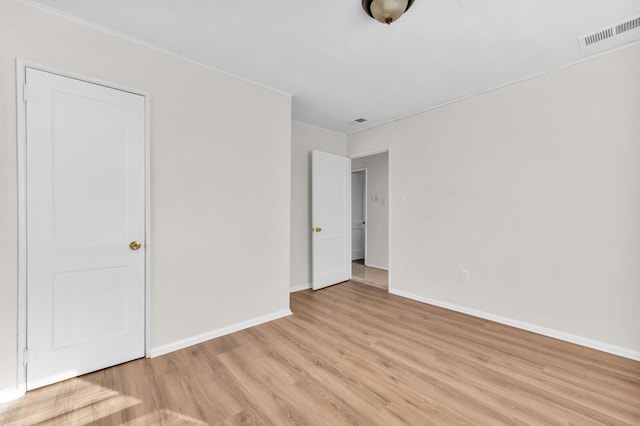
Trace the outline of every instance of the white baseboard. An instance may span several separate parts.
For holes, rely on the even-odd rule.
[[[306,290],[312,288],[312,284],[304,284],[300,285],[294,286],[290,288],[290,293]]]
[[[424,303],[485,319],[510,326],[575,344],[630,359],[640,361],[640,352],[626,348],[590,339],[564,332],[536,325],[470,308],[416,295],[411,293],[396,289],[390,288],[389,293]]]
[[[151,349],[149,356],[151,358],[159,356],[191,346],[200,343],[219,337],[238,331],[262,324],[270,321],[291,315],[293,313],[288,309],[286,309],[245,321],[227,326],[178,341],[157,347]]]
[[[3,403],[9,402],[17,399],[25,395],[25,390],[23,389],[21,390],[17,388],[6,388],[8,389],[4,389],[0,390],[0,404]]]
[[[389,268],[384,266],[380,266],[372,264],[365,264],[366,267],[370,267],[372,268],[379,269],[383,270],[388,271]]]

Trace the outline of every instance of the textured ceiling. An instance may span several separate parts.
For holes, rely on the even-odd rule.
[[[341,133],[351,133],[497,87],[557,69],[640,39],[640,28],[585,48],[579,46],[578,37],[640,15],[640,0],[416,0],[412,8],[394,24],[387,26],[373,20],[364,13],[358,0],[24,0],[78,18],[244,79],[293,95],[293,119]],[[360,116],[369,120],[362,124],[352,121]]]

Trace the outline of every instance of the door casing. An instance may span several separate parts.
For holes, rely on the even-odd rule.
[[[26,120],[25,95],[24,91],[26,68],[31,68],[115,89],[124,91],[143,96],[145,101],[145,220],[145,276],[144,280],[145,294],[145,356],[149,358],[150,350],[150,273],[151,251],[150,218],[150,96],[147,92],[102,80],[54,68],[44,65],[18,59],[16,63],[16,85],[17,147],[18,193],[18,301],[17,360],[17,392],[22,395],[27,391],[25,353],[27,338],[27,240],[26,177]]]

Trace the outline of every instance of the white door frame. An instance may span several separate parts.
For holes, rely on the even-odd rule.
[[[27,249],[26,244],[27,240],[26,227],[27,223],[26,198],[26,121],[25,91],[24,91],[26,68],[30,68],[63,76],[143,96],[145,100],[145,234],[143,243],[145,248],[145,356],[150,357],[150,263],[151,257],[150,216],[150,94],[147,92],[117,84],[23,60],[17,58],[16,63],[17,162],[18,180],[18,297],[17,364],[17,390],[19,394],[25,394],[27,385],[26,380],[25,352],[27,340]]]
[[[367,240],[368,218],[368,194],[367,190],[368,184],[368,172],[366,167],[362,168],[354,169],[350,172],[355,173],[360,172],[364,172],[363,203],[364,203],[363,208],[364,222],[364,262],[366,266],[367,260]],[[352,196],[353,198],[353,191]],[[352,244],[353,247],[353,241]]]

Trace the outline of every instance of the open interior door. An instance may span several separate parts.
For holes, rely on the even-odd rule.
[[[351,279],[351,162],[349,158],[314,150],[312,154],[312,270],[313,281],[312,285],[314,290]]]

